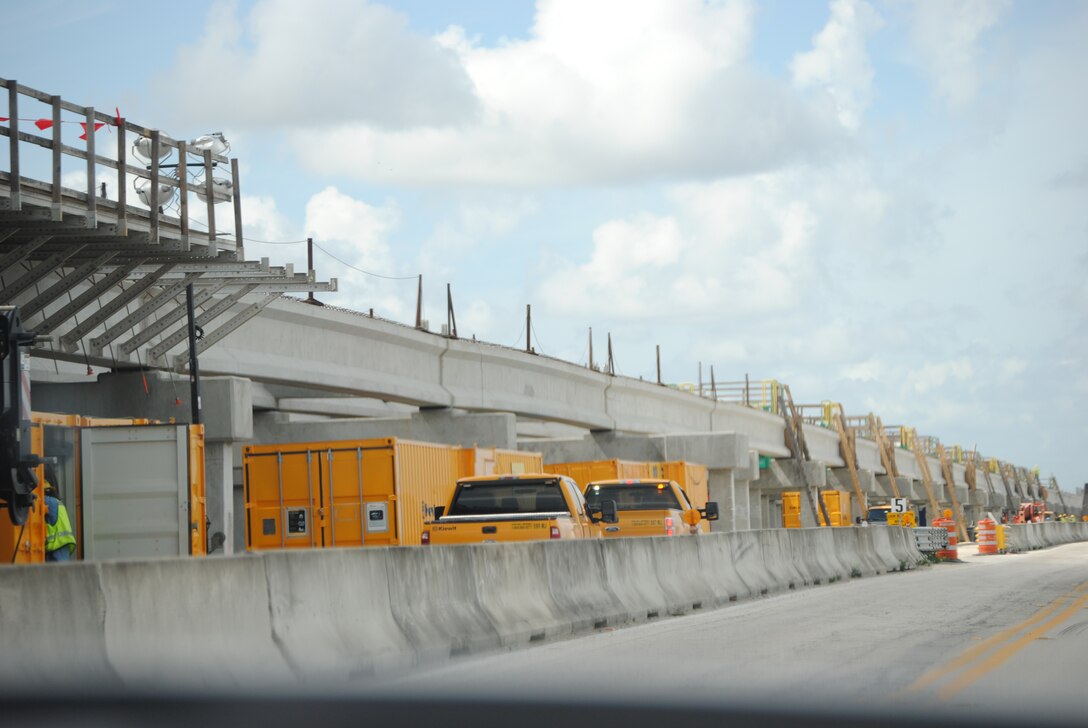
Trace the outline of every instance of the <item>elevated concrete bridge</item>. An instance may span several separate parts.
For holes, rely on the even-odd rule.
[[[189,353],[182,293],[192,284],[198,324],[207,331],[197,347],[205,380],[209,503],[213,527],[234,543],[238,448],[243,443],[392,436],[543,451],[549,460],[613,457],[651,459],[683,457],[711,468],[711,495],[724,506],[722,528],[738,530],[779,524],[781,492],[800,488],[803,474],[788,458],[785,419],[776,414],[497,345],[448,337],[351,311],[307,305],[282,294],[335,289],[336,281],[320,282],[314,274],[245,259],[236,161],[131,123],[0,78],[7,100],[7,170],[0,170],[0,302],[20,305],[27,325],[48,337],[35,352],[34,408],[92,415],[188,419],[188,407],[178,407],[175,377],[188,371]],[[932,492],[943,505],[955,496],[971,516],[1040,496],[1034,486],[985,473],[972,482],[964,463],[951,463],[948,478],[937,457],[926,456]],[[837,431],[812,424],[802,427],[811,457],[804,474],[817,487],[854,491]],[[867,496],[888,497],[894,492],[876,443],[860,435],[854,453],[860,490]],[[919,504],[932,504],[917,457],[897,447],[893,452],[899,493]],[[94,133],[77,143],[68,132],[80,122],[110,124],[117,135],[108,149],[96,148]],[[86,190],[70,190],[61,186],[60,169],[73,161],[88,171]],[[153,190],[144,204],[130,204],[127,190],[133,180],[146,180]],[[101,167],[114,176],[116,199],[102,198],[96,185]],[[26,148],[46,149],[52,164],[32,168]],[[129,145],[152,151],[148,165],[131,165]],[[230,168],[230,194],[212,184],[218,172]],[[91,366],[113,371],[90,384],[83,371]],[[28,122],[38,115],[52,122],[45,134]],[[211,229],[193,228],[197,208]],[[124,374],[130,369],[153,369],[158,374]],[[815,514],[805,511],[806,524],[815,524]]]

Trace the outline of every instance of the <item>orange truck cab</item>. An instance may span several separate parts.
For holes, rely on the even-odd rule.
[[[540,540],[599,538],[598,522],[614,523],[617,519],[614,501],[601,501],[595,510],[589,509],[576,483],[569,477],[552,474],[520,474],[463,478],[458,481],[448,506],[435,508],[435,518],[424,526],[421,541],[423,545],[439,545]]]
[[[603,537],[696,535],[709,531],[709,521],[717,520],[719,515],[717,502],[708,502],[702,510],[693,507],[686,493],[675,481],[656,479],[619,479],[590,482],[584,493],[589,509],[596,510],[609,499],[616,503],[617,523],[597,523]]]

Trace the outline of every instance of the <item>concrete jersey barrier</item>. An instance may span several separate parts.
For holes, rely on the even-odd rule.
[[[850,528],[732,532],[693,537],[599,540],[279,552],[199,560],[171,559],[125,562],[0,567],[0,675],[7,683],[96,679],[132,685],[163,683],[224,687],[313,681],[322,685],[482,651],[523,644],[710,607],[775,591],[913,566],[920,560],[909,528]],[[1030,524],[1008,528],[1010,546],[1027,548],[1031,538],[1055,543],[1088,537],[1086,524]]]

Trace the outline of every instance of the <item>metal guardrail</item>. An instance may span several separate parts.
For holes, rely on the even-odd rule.
[[[948,547],[948,536],[949,532],[945,528],[922,527],[912,529],[918,550],[924,553],[931,553]]]
[[[722,402],[738,404],[776,414],[781,414],[778,405],[781,383],[774,379],[765,380],[701,383],[695,387],[695,392],[701,397]]]

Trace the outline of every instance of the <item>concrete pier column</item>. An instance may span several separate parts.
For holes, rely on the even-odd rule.
[[[718,502],[720,514],[720,520],[711,526],[713,530],[726,531],[747,530],[747,520],[742,527],[738,525],[738,517],[736,503],[736,487],[732,469],[713,469],[708,471],[708,482],[709,500]]]
[[[217,441],[205,444],[205,456],[206,502],[207,516],[210,521],[208,528],[209,546],[217,554],[229,555],[234,553],[236,540],[234,531],[236,524],[234,513],[235,508],[233,474],[234,468],[234,448],[231,442]]]

